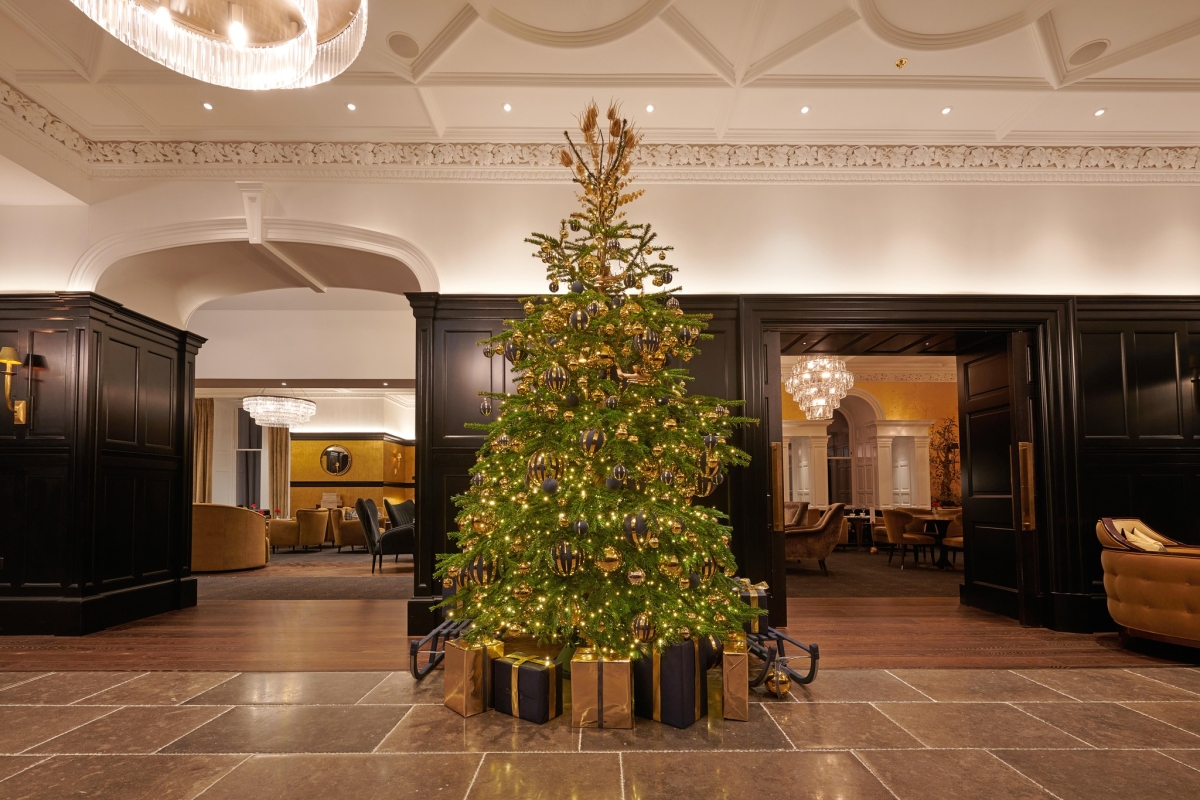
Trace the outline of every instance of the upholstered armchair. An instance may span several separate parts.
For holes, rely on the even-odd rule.
[[[266,520],[262,515],[248,509],[225,505],[196,503],[192,507],[192,545],[191,568],[193,572],[213,572],[265,567],[269,559],[269,544],[266,534]]]
[[[333,543],[340,553],[342,547],[350,547],[353,551],[354,547],[368,547],[363,527],[358,519],[345,519],[345,509],[340,508],[331,510],[331,521],[333,528]]]
[[[415,504],[413,500],[406,500],[397,505],[385,499],[384,504],[391,526],[387,532],[387,549],[381,551],[381,555],[393,554],[397,562],[399,554],[415,555]]]
[[[809,559],[817,560],[823,575],[829,575],[824,561],[837,545],[844,518],[844,504],[836,503],[829,506],[815,527],[798,527],[784,532],[785,560],[794,561]]]
[[[1197,603],[1197,588],[1200,584],[1200,547],[1185,545],[1153,530],[1138,518],[1103,518],[1096,524],[1096,534],[1103,548],[1101,555],[1108,610],[1124,636],[1133,636],[1200,648],[1200,607]]]
[[[952,519],[947,528],[946,536],[942,539],[941,546],[944,548],[950,548],[954,563],[956,563],[957,551],[964,549],[964,542],[962,522],[962,513],[958,512]]]
[[[810,503],[806,501],[795,502],[784,501],[784,532],[806,526],[806,518]]]
[[[324,541],[326,529],[329,523],[329,509],[297,509],[294,519],[277,519],[271,520],[268,530],[271,548],[286,547],[306,549],[313,546],[320,548]]]
[[[389,529],[385,532],[380,532],[378,509],[373,499],[360,498],[356,502],[356,508],[365,536],[368,549],[372,556],[372,573],[374,573],[377,560],[382,573],[383,555],[399,553],[402,546],[407,542],[411,542],[412,532],[410,528]]]
[[[890,564],[897,546],[901,547],[902,558],[900,568],[904,569],[905,558],[909,547],[913,547],[914,559],[914,566],[917,562],[919,550],[928,547],[932,550],[932,546],[936,543],[936,539],[932,536],[922,533],[910,532],[915,528],[917,523],[912,514],[898,509],[884,509],[883,514],[885,529],[888,538],[889,550],[889,556],[888,563]]]

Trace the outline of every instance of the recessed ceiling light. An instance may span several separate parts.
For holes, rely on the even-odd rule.
[[[513,109],[512,108],[511,104],[507,103],[503,104],[503,109],[505,112],[509,112]]]
[[[281,386],[287,386],[287,383],[285,382],[281,382]]]
[[[355,111],[357,106],[353,103],[348,103],[347,105],[347,109],[351,111]]]
[[[1102,108],[1100,109],[1099,109],[1094,112],[1094,116],[1098,117],[1103,115],[1105,114],[1107,109],[1103,108]]]
[[[1087,43],[1081,46],[1071,53],[1068,59],[1068,63],[1073,66],[1080,66],[1096,59],[1106,51],[1110,43],[1108,40],[1098,39]]]
[[[415,58],[419,53],[419,46],[413,37],[403,32],[395,32],[390,35],[387,40],[389,48],[397,55],[403,58]]]
[[[647,104],[645,111],[649,113],[653,113],[655,107],[651,104]]]
[[[387,387],[389,384],[387,382],[383,382],[382,386]]]
[[[210,103],[206,102],[202,104],[204,109],[209,111],[213,110],[213,105]]]
[[[805,114],[809,113],[810,109],[810,107],[806,105],[801,107],[800,112],[800,113]]]
[[[947,106],[942,109],[941,112],[942,115],[947,115],[952,112],[952,107]]]

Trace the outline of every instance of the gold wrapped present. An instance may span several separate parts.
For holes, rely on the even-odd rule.
[[[747,647],[745,634],[736,634],[724,642],[722,661],[722,683],[723,715],[724,719],[745,721],[749,720],[749,680]]]
[[[504,655],[504,645],[499,640],[478,645],[472,645],[460,639],[448,641],[445,649],[444,666],[444,704],[462,716],[467,717],[482,713],[491,707],[490,689],[492,670],[491,661]]]
[[[633,725],[633,677],[632,664],[629,659],[613,659],[601,657],[594,650],[581,648],[574,653],[571,664],[572,726],[582,728],[620,728],[631,729]]]

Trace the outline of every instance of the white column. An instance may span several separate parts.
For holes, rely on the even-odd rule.
[[[827,451],[829,435],[810,436],[809,470],[812,492],[811,505],[815,507],[827,507],[829,502],[828,467]]]
[[[876,508],[893,508],[893,461],[892,446],[894,437],[876,435],[874,439],[875,451],[875,486]]]
[[[236,458],[237,436],[237,411],[241,404],[240,398],[215,398],[214,406],[213,504],[236,505]]]
[[[931,506],[930,456],[929,452],[930,436],[913,436],[914,448],[914,456],[912,462],[912,482],[913,502],[914,506],[926,508]]]

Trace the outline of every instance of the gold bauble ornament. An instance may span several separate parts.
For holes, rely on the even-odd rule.
[[[625,423],[619,423],[616,429],[615,434],[618,439],[626,439],[628,436],[628,431],[627,427]]]
[[[659,545],[659,538],[656,533],[651,533],[647,541],[647,545],[651,548],[657,548]]]
[[[718,612],[719,613],[714,614],[713,619],[716,622],[720,623],[726,621],[726,617],[722,613]]]
[[[656,635],[656,629],[649,613],[645,612],[640,612],[632,619],[631,630],[636,640],[643,643],[647,643],[653,641]]]
[[[689,628],[685,627],[681,627],[679,630],[679,634],[683,640],[687,640],[691,638],[691,632]]]
[[[787,673],[774,669],[771,672],[766,678],[764,684],[766,689],[777,696],[781,696],[790,692],[791,680]]]
[[[627,574],[627,579],[630,584],[636,586],[641,585],[645,580],[645,573],[640,569],[632,569]]]
[[[628,440],[631,444],[635,444],[638,443],[639,439],[637,435],[633,435],[629,436]]]
[[[535,306],[531,301],[527,301],[523,307],[524,312],[528,315],[533,313],[535,310]]]
[[[513,590],[514,598],[522,602],[527,600],[533,595],[533,589],[528,583],[522,583]]]
[[[557,504],[561,507],[565,507],[567,504],[567,499],[560,496],[557,501]]]
[[[544,411],[546,418],[551,419],[556,419],[558,413],[558,409],[555,405],[545,406]]]
[[[622,346],[621,354],[627,357],[632,354],[632,348],[628,345]]]
[[[568,411],[563,412],[563,419],[568,422],[573,421],[575,415],[573,411],[568,410]]]
[[[663,279],[659,276],[654,276],[652,279],[652,284],[657,287],[663,286]]]
[[[693,352],[689,350],[690,351],[684,351],[680,356],[682,360],[686,362],[691,360],[693,356]]]
[[[664,451],[664,447],[661,445],[654,445],[652,448],[652,452],[655,457],[660,457]]]
[[[666,252],[664,251],[659,251],[659,253],[658,257],[660,261],[665,261],[667,257]]]
[[[604,330],[605,334],[610,336],[614,335],[616,330],[613,324],[610,323],[605,325]]]
[[[472,523],[472,526],[475,532],[482,534],[490,534],[494,529],[494,525],[491,520],[483,517],[475,517]]]
[[[518,554],[524,551],[526,546],[524,540],[520,539],[514,539],[511,544],[511,550],[514,554]]]
[[[570,526],[570,521],[566,514],[560,513],[558,517],[558,522],[559,526],[565,528]]]
[[[676,555],[664,556],[660,561],[659,569],[662,573],[671,577],[679,577],[682,571],[682,567]]]
[[[681,522],[676,519],[672,519],[669,524],[669,528],[673,534],[678,535],[683,532],[683,526]]]
[[[621,554],[612,546],[606,546],[600,556],[595,559],[596,566],[602,571],[609,574],[619,568],[622,562]]]
[[[522,562],[517,566],[516,570],[517,574],[522,575],[526,575],[530,572],[531,566],[528,562]]]
[[[686,589],[690,587],[690,578],[686,576],[681,576],[678,581],[680,588]]]
[[[517,502],[525,503],[527,499],[527,494],[524,492],[519,492],[516,496]]]
[[[677,426],[677,422],[674,418],[669,418],[664,421],[663,425],[664,429],[670,431],[674,430]]]

